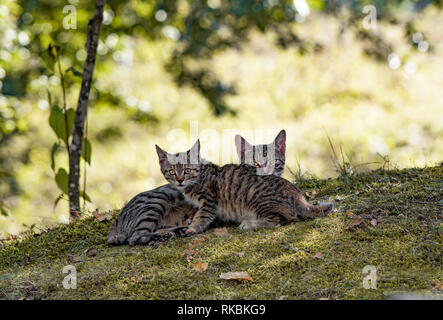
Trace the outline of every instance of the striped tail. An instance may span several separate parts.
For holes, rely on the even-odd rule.
[[[140,244],[147,244],[149,241],[161,238],[162,239],[169,237],[174,233],[180,232],[180,229],[165,229],[165,222],[170,223],[171,218],[175,217],[178,219],[184,216],[184,212],[181,208],[184,204],[184,197],[182,193],[174,187],[170,185],[165,185],[155,189],[138,194],[126,204],[110,229],[108,236],[108,244],[115,245],[121,245],[127,243],[131,245]],[[171,212],[172,207],[176,207],[180,208],[179,212]]]
[[[126,241],[126,236],[122,233],[118,233],[117,223],[118,221],[116,220],[111,227],[109,232],[108,234],[108,238],[107,243],[111,245],[120,245],[125,243]]]
[[[146,207],[139,211],[131,210],[123,210],[121,215],[117,219],[111,227],[108,236],[108,244],[115,245],[121,245],[127,242],[131,245],[148,243],[152,238],[154,232],[160,227],[161,227],[163,218],[162,211],[157,208],[153,209],[149,204]]]

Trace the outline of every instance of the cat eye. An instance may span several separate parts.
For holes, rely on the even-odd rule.
[[[174,175],[175,174],[175,170],[171,170],[173,169],[169,170],[169,174],[171,175]]]
[[[190,168],[186,168],[184,171],[186,175],[187,174],[191,173],[191,169]]]

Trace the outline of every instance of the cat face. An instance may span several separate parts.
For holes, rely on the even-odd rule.
[[[200,143],[198,139],[197,141],[191,149],[185,152],[181,152],[174,154],[170,154],[163,150],[156,144],[156,149],[159,159],[161,170],[164,176],[169,183],[180,189],[190,185],[195,182],[199,174],[201,161],[200,154]]]
[[[275,139],[270,144],[254,145],[249,144],[244,138],[239,135],[236,135],[235,140],[236,147],[240,162],[256,166],[258,175],[273,175],[280,176],[284,173],[286,143],[286,131],[282,129]]]

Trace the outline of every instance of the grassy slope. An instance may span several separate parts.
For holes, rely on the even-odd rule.
[[[110,247],[106,245],[106,235],[111,222],[97,222],[92,216],[65,226],[60,226],[40,235],[29,235],[20,241],[3,241],[0,245],[0,298],[87,299],[190,299],[240,299],[312,299],[383,298],[385,292],[401,290],[433,290],[435,285],[443,283],[442,259],[443,245],[442,209],[443,205],[443,165],[433,168],[380,171],[326,180],[306,180],[298,184],[305,191],[317,190],[318,194],[311,200],[335,199],[337,210],[327,217],[270,230],[242,232],[231,226],[227,237],[218,237],[210,231],[192,238],[177,238],[165,243],[142,247]],[[62,289],[62,269],[71,255],[78,272],[78,288],[74,290]],[[362,286],[362,270],[365,265],[377,266],[378,285],[376,290],[365,290]],[[221,272],[246,271],[253,277],[254,282],[241,282],[218,279]],[[196,248],[197,253],[190,263],[181,254],[191,242],[203,238]],[[365,218],[366,226],[348,229],[350,211]],[[193,268],[194,262],[208,262],[208,269],[203,273],[196,272]],[[97,256],[89,257],[83,252],[92,247],[98,250]],[[380,223],[374,227],[368,222],[375,218]],[[323,259],[313,257],[318,252],[323,253]]]

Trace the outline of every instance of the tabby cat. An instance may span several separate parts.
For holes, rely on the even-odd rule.
[[[254,165],[257,169],[257,175],[272,175],[281,176],[284,171],[286,144],[286,134],[285,130],[281,130],[272,143],[260,145],[250,145],[245,139],[239,135],[235,135],[235,141],[237,153],[240,160],[240,163]]]
[[[231,221],[239,224],[240,229],[255,229],[261,227],[272,227],[287,224],[298,220],[317,217],[332,209],[332,203],[322,203],[318,205],[312,205],[306,200],[301,191],[288,181],[280,177],[272,175],[257,175],[254,167],[247,164],[229,164],[221,167],[205,161],[200,158],[200,143],[199,139],[189,151],[173,154],[169,154],[156,145],[157,152],[162,172],[167,181],[181,191],[187,199],[198,207],[190,225],[182,229],[189,235],[203,232],[217,217],[224,221]]]
[[[152,190],[140,193],[130,200],[123,208],[110,230],[108,237],[108,244],[120,245],[127,242],[131,245],[138,244],[145,244],[152,240],[167,238],[176,233],[180,234],[182,229],[176,227],[182,227],[190,224],[195,213],[197,212],[198,206],[187,200],[179,190],[171,184],[167,184]],[[261,174],[272,174],[280,176],[283,174],[285,162],[286,140],[286,132],[282,129],[273,142],[261,145],[250,145],[241,135],[236,135],[235,142],[238,155],[241,163],[247,163],[255,166],[254,173]]]

